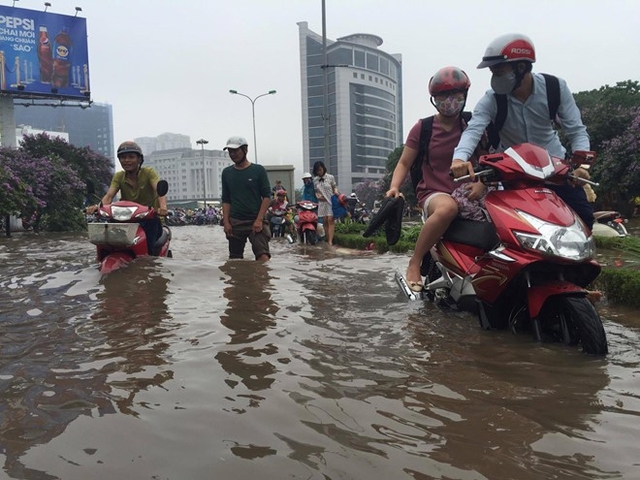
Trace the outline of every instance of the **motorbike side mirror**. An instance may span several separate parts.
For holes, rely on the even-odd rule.
[[[87,195],[89,196],[93,196],[95,193],[95,186],[93,182],[94,181],[88,180],[86,184],[87,190]]]
[[[159,180],[157,184],[157,192],[159,197],[163,197],[164,196],[168,193],[169,187],[168,182],[165,180]]]
[[[576,151],[571,155],[570,162],[575,167],[582,165],[592,165],[596,158],[596,153],[592,151]]]

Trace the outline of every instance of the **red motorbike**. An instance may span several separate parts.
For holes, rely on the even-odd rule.
[[[295,219],[296,231],[301,243],[305,243],[310,245],[314,245],[317,243],[318,207],[317,203],[307,200],[303,200],[296,203],[296,209],[297,213]]]
[[[608,350],[606,335],[599,315],[591,302],[586,287],[599,275],[601,268],[595,260],[595,244],[591,232],[573,210],[566,205],[547,185],[563,183],[577,165],[592,162],[595,156],[592,152],[578,152],[568,161],[550,156],[546,150],[530,144],[523,144],[509,148],[504,152],[481,157],[476,175],[485,183],[499,182],[499,187],[486,196],[485,205],[490,221],[484,222],[456,219],[442,238],[425,257],[421,272],[426,277],[424,293],[428,298],[442,304],[477,313],[482,329],[509,328],[515,333],[530,331],[538,341],[560,341],[570,345],[580,344],[586,353],[604,355]],[[406,282],[397,276],[398,282],[408,296]]]
[[[128,201],[119,201],[108,205],[100,205],[94,217],[95,221],[87,224],[90,242],[96,245],[100,273],[107,274],[122,267],[137,257],[149,255],[168,257],[172,256],[170,248],[171,230],[163,224],[161,236],[150,246],[144,229],[141,222],[148,221],[156,218],[157,214],[155,208]],[[162,179],[157,186],[159,196],[165,196],[168,190],[168,183]]]

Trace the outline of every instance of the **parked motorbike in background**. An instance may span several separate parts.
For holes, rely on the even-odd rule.
[[[500,182],[501,188],[487,193],[485,204],[490,222],[456,219],[441,239],[423,259],[422,274],[426,276],[423,294],[442,305],[475,312],[483,329],[509,328],[515,333],[530,331],[538,341],[560,341],[570,345],[580,344],[586,353],[604,355],[608,350],[606,336],[600,317],[591,302],[586,288],[600,273],[600,266],[595,260],[595,242],[589,230],[579,217],[546,185],[563,182],[575,166],[593,161],[593,152],[576,152],[569,162],[550,156],[546,150],[529,143],[508,148],[505,152],[482,156],[475,176],[485,183]],[[408,298],[414,295],[401,275],[397,274],[396,279]]]
[[[354,208],[353,221],[365,224],[369,223],[370,219],[370,215],[368,209],[362,204]]]
[[[169,228],[163,225],[161,236],[149,246],[150,242],[140,222],[156,218],[157,212],[153,207],[141,205],[131,201],[119,201],[106,205],[100,204],[98,209],[93,216],[93,221],[87,224],[89,241],[97,246],[97,257],[100,273],[107,274],[125,265],[136,258],[142,256],[147,256],[151,250],[153,256],[172,257],[170,248],[171,232]],[[157,185],[158,195],[163,197],[168,191],[168,183],[164,180],[160,180]]]
[[[303,200],[296,203],[296,214],[295,219],[296,232],[300,242],[304,244],[315,245],[318,239],[317,228],[318,230],[318,204],[307,200]]]
[[[598,211],[594,213],[595,221],[592,230],[594,236],[607,237],[625,237],[629,235],[625,225],[628,221],[627,219],[622,217],[620,213],[616,211]]]

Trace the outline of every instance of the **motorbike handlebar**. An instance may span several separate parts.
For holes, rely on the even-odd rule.
[[[484,168],[486,169],[480,169],[475,171],[474,173],[475,177],[478,177],[482,179],[484,177],[489,177],[493,173],[492,170],[488,169]],[[472,177],[469,175],[463,175],[465,176],[458,177],[453,179],[453,182],[457,183],[466,180],[468,180]]]
[[[592,181],[575,175],[571,173],[567,175],[569,176],[568,177],[576,181],[578,181],[582,183],[589,184],[593,186],[599,186],[601,185],[597,182]]]

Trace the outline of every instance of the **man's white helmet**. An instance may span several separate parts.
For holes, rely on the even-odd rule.
[[[302,176],[302,179],[312,178],[312,176],[309,172],[305,172]]]
[[[486,50],[481,62],[478,66],[479,69],[495,66],[501,63],[523,61],[534,63],[536,60],[535,49],[533,43],[529,37],[525,35],[517,33],[512,33],[499,36],[490,43]]]

